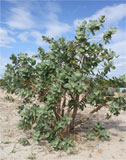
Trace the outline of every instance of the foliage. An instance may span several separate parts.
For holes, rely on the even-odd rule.
[[[102,141],[106,140],[110,138],[110,133],[105,129],[101,123],[96,123],[98,124],[95,124],[92,130],[93,131],[91,131],[88,133],[87,133],[86,137],[89,139],[95,136],[99,138],[98,139]]]
[[[22,144],[24,146],[30,145],[29,141],[25,138],[20,138],[18,141],[18,143]]]
[[[0,88],[4,88],[2,87],[6,86],[6,83],[4,79],[0,79]]]
[[[69,147],[74,145],[70,135],[71,131],[75,128],[76,117],[78,110],[84,110],[88,104],[94,107],[91,113],[92,114],[104,107],[109,106],[110,114],[119,115],[121,110],[126,110],[125,103],[126,105],[126,97],[124,96],[115,97],[114,93],[111,94],[108,90],[111,82],[113,88],[118,88],[118,85],[126,82],[126,77],[124,76],[118,80],[116,77],[109,78],[108,73],[113,69],[115,69],[114,60],[117,57],[114,52],[110,49],[105,48],[105,44],[109,43],[113,34],[116,32],[116,28],[110,27],[107,32],[103,32],[100,42],[95,39],[96,32],[100,31],[100,29],[104,27],[105,17],[101,15],[98,20],[90,20],[89,23],[83,21],[81,25],[77,27],[75,38],[75,40],[67,41],[65,38],[61,37],[57,40],[42,35],[43,40],[50,44],[50,50],[46,53],[42,47],[38,48],[39,54],[29,57],[27,53],[21,53],[16,56],[13,53],[10,58],[12,60],[12,64],[7,64],[5,73],[3,77],[4,83],[4,88],[6,88],[9,93],[15,93],[20,95],[23,99],[23,105],[19,106],[19,112],[21,119],[18,126],[22,129],[27,130],[32,129],[34,140],[40,141],[42,136],[57,150],[60,149],[66,149]],[[104,133],[98,131],[99,137],[104,137]],[[40,103],[36,104],[35,99]],[[45,105],[42,108],[41,102]]]
[[[122,93],[126,93],[126,89],[124,89],[123,88]]]
[[[5,98],[7,101],[14,102],[14,98],[12,96],[8,96],[8,94]]]

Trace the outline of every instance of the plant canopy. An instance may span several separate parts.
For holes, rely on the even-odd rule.
[[[43,40],[47,42],[50,46],[50,50],[47,52],[41,47],[38,48],[38,54],[31,57],[29,57],[27,53],[20,53],[16,57],[13,53],[10,58],[12,60],[12,64],[7,64],[5,73],[1,82],[8,92],[20,95],[23,99],[23,104],[19,106],[19,112],[21,119],[19,122],[19,127],[24,130],[33,130],[33,136],[36,141],[40,141],[42,136],[57,150],[62,149],[66,149],[69,147],[74,145],[70,134],[78,123],[76,119],[76,116],[79,110],[84,111],[89,103],[93,110],[89,114],[89,118],[94,113],[98,111],[103,107],[107,107],[109,112],[106,116],[110,118],[113,115],[119,115],[121,110],[126,111],[126,95],[121,93],[117,90],[119,96],[115,96],[114,92],[111,92],[107,89],[110,87],[118,89],[120,85],[126,84],[126,75],[124,75],[119,78],[113,77],[109,78],[108,74],[113,68],[115,70],[114,59],[118,57],[111,49],[105,48],[106,44],[110,43],[112,36],[116,31],[116,28],[110,27],[107,31],[103,32],[103,35],[100,40],[96,36],[96,32],[100,31],[104,26],[105,16],[101,16],[96,20],[89,20],[89,22],[84,21],[77,27],[76,32],[75,39],[67,41],[64,37],[61,37],[57,40],[42,35]],[[104,132],[103,134],[104,129],[98,124],[93,131],[99,133],[103,140]],[[98,128],[102,128],[102,132],[98,132]]]

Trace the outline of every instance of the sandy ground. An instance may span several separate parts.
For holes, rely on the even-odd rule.
[[[25,133],[17,128],[17,123],[20,117],[18,116],[17,109],[18,104],[21,103],[19,99],[17,97],[14,103],[10,102],[8,102],[5,98],[7,95],[4,91],[0,90],[0,160],[27,160],[31,159],[40,160],[126,160],[126,113],[122,112],[122,114],[109,120],[105,120],[104,116],[105,118],[106,109],[104,109],[93,118],[90,121],[87,126],[82,124],[81,128],[82,128],[80,132],[77,134],[81,135],[81,137],[76,146],[76,147],[71,149],[65,153],[66,152],[60,151],[56,152],[52,150],[52,149],[47,143],[41,144],[34,143],[31,137],[29,132]],[[101,141],[96,140],[90,141],[92,140],[86,140],[85,135],[85,128],[100,120],[110,132],[111,133],[111,137],[109,141],[99,142]],[[28,146],[23,146],[17,141],[21,138],[28,138],[30,145]],[[83,112],[81,112],[81,117],[85,116]]]

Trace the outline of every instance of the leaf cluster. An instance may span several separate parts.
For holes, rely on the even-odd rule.
[[[97,138],[98,136],[98,139],[102,141],[107,140],[110,138],[110,134],[108,130],[106,130],[102,124],[98,122],[98,123],[95,124],[92,130],[93,131],[88,132],[86,136],[88,139],[89,139],[96,136]]]

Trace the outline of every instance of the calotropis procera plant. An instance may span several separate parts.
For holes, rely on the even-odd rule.
[[[76,117],[78,110],[84,110],[88,104],[94,107],[89,116],[104,107],[108,106],[109,115],[106,116],[110,118],[112,114],[114,115],[119,115],[121,110],[126,110],[126,99],[125,95],[120,94],[116,97],[113,92],[108,91],[108,87],[118,88],[120,84],[126,83],[126,77],[125,75],[119,78],[110,78],[107,76],[111,69],[115,69],[113,61],[116,56],[114,52],[110,49],[105,48],[105,45],[109,43],[113,34],[116,32],[116,29],[111,27],[105,32],[100,40],[94,37],[99,30],[104,27],[105,17],[101,15],[98,20],[91,20],[87,23],[85,20],[78,26],[76,31],[75,40],[69,41],[62,37],[57,40],[43,36],[43,40],[49,43],[51,49],[47,53],[40,47],[38,50],[39,54],[30,57],[26,54],[21,53],[16,56],[13,53],[10,58],[12,60],[12,64],[8,64],[5,73],[3,77],[4,85],[9,92],[19,94],[23,99],[23,105],[19,106],[19,113],[22,118],[19,123],[20,128],[27,130],[32,129],[34,138],[37,141],[41,140],[42,135],[56,150],[61,149],[66,149],[74,144],[68,134],[73,130],[76,124],[78,124]],[[39,103],[37,104],[34,102],[35,98]],[[44,106],[39,105],[43,101]]]

